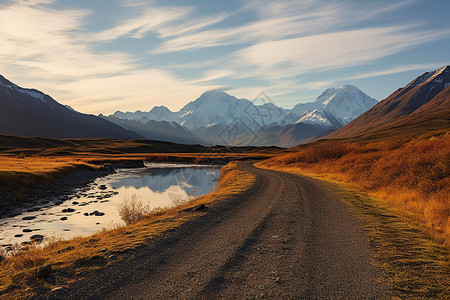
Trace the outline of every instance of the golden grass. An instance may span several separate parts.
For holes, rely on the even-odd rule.
[[[378,141],[371,141],[331,140],[312,144],[297,148],[295,152],[274,157],[260,163],[259,166],[318,176],[347,184],[356,187],[406,213],[428,229],[430,233],[440,242],[450,246],[450,131],[439,131],[425,134],[414,138],[400,138]]]
[[[383,271],[383,277],[379,279],[384,282],[391,290],[394,299],[450,299],[450,267],[448,254],[445,247],[438,245],[423,232],[417,229],[417,225],[408,218],[400,215],[387,204],[372,198],[352,188],[346,188],[337,183],[329,183],[332,193],[348,204],[350,209],[360,220],[375,259],[375,265]]]
[[[130,225],[104,231],[88,237],[79,237],[68,241],[56,240],[41,249],[34,247],[25,251],[19,251],[14,255],[0,262],[0,298],[7,299],[25,299],[40,291],[51,288],[51,285],[44,280],[38,279],[36,275],[38,268],[44,265],[51,265],[57,274],[65,274],[59,280],[59,285],[66,285],[72,281],[83,276],[104,265],[112,262],[121,258],[123,254],[130,250],[150,242],[156,238],[205,212],[188,212],[184,209],[202,204],[213,205],[247,189],[252,185],[255,179],[254,175],[238,170],[235,163],[231,163],[221,169],[221,176],[217,186],[217,190],[203,196],[195,198],[187,203],[177,207],[162,210],[149,214],[139,221]]]
[[[9,156],[0,156],[0,187],[8,189],[13,189],[17,187],[32,187],[43,181],[50,182],[69,173],[79,169],[86,169],[97,170],[100,166],[94,165],[80,159],[68,157],[31,157]]]

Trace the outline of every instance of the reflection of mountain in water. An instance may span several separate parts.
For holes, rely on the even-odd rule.
[[[120,178],[120,173],[118,174],[119,178],[111,183],[111,186],[115,188],[126,187],[133,187],[137,189],[142,188],[148,188],[154,192],[164,193],[169,189],[174,190],[181,189],[188,195],[202,195],[211,191],[220,172],[219,168],[146,168],[144,169],[135,170],[131,173],[126,173],[122,175],[127,177]]]

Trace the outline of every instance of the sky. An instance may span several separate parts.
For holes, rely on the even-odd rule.
[[[109,114],[118,111],[150,110],[153,106],[162,105],[176,111],[208,90],[219,89],[239,98],[254,99],[264,91],[276,105],[290,109],[297,103],[313,101],[325,88],[353,84],[372,97],[381,100],[422,73],[450,64],[450,0],[377,0],[371,1],[349,0],[259,0],[199,1],[87,0],[0,0],[0,74],[22,87],[35,88],[49,94],[60,103],[69,105],[82,113]]]

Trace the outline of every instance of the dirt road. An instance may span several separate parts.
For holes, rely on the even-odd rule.
[[[306,177],[255,168],[250,164],[240,165],[257,175],[257,182],[250,190],[224,203],[219,204],[200,217],[188,223],[152,245],[141,247],[128,259],[105,267],[88,278],[81,280],[66,288],[40,297],[62,299],[234,299],[257,298],[290,299],[389,299],[389,291],[375,280],[380,275],[370,263],[371,257],[363,234],[356,219],[350,214],[346,206],[332,195],[322,183]]]

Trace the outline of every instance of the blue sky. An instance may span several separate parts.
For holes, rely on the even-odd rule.
[[[222,1],[62,0],[1,0],[0,5],[0,74],[21,86],[36,88],[49,94],[58,101],[86,113],[111,113],[117,110],[127,111],[148,110],[157,105],[165,105],[175,111],[207,90],[222,89],[239,98],[254,99],[262,90],[278,105],[289,109],[299,102],[313,101],[325,88],[347,84],[355,85],[371,96],[381,100],[423,72],[450,64],[450,0],[401,0],[397,1],[319,0],[252,1],[248,0]]]

